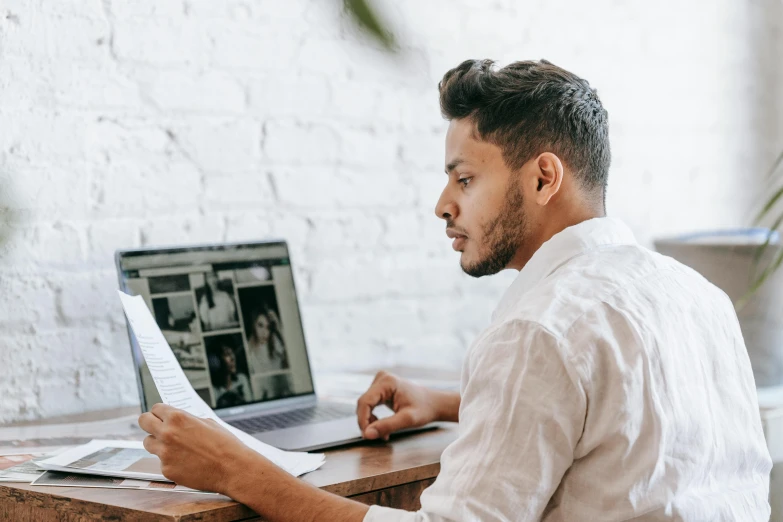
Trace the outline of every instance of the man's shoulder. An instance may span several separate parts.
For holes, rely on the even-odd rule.
[[[557,268],[541,282],[519,297],[518,301],[506,312],[499,322],[522,321],[536,324],[558,337],[566,337],[574,327],[587,317],[601,314],[601,310],[622,312],[626,308],[642,309],[663,304],[665,300],[687,295],[699,295],[708,296],[713,300],[727,300],[726,295],[694,270],[672,259],[637,245],[624,245],[587,252],[570,260]]]

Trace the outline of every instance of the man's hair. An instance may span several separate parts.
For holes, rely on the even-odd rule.
[[[441,111],[445,119],[471,119],[475,124],[477,137],[500,147],[506,164],[514,170],[543,152],[552,152],[558,156],[587,190],[604,197],[611,157],[608,133],[608,115],[597,95],[587,81],[545,60],[515,62],[499,69],[493,68],[493,60],[467,60],[445,74],[439,85]]]

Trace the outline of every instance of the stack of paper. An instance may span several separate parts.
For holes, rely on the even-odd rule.
[[[83,487],[117,489],[131,489],[189,493],[214,494],[189,488],[166,481],[150,481],[103,476],[85,475],[52,471],[46,471],[31,484],[38,486],[75,487]]]
[[[68,449],[57,455],[37,462],[38,467],[47,470],[153,481],[168,481],[161,473],[159,459],[145,450],[141,441],[102,440],[94,440],[87,444]]]
[[[195,391],[186,377],[142,297],[129,295],[119,292],[124,310],[162,400],[166,404],[183,410],[197,417],[213,420],[232,433],[248,446],[294,476],[298,476],[319,468],[324,463],[324,455],[299,452],[286,452],[268,445],[222,421]]]
[[[7,482],[30,483],[37,478],[43,473],[35,463],[33,459],[46,457],[46,454],[38,453],[32,453],[28,454],[18,454],[14,455],[0,456],[0,482]]]
[[[177,485],[166,479],[160,472],[160,460],[145,450],[141,442],[109,440],[93,440],[88,444],[48,454],[24,454],[0,457],[0,482],[15,482],[26,483],[38,486],[57,486],[138,489],[194,493],[208,493]]]

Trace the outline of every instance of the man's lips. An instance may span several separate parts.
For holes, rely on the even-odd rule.
[[[451,229],[447,229],[446,233],[449,238],[453,239],[452,248],[456,251],[460,251],[464,248],[464,244],[467,240],[467,236],[460,234],[455,231]]]
[[[461,238],[466,238],[468,237],[463,234],[461,234],[452,229],[446,229],[446,236],[452,239]]]

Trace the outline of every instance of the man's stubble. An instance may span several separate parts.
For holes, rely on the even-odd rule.
[[[497,216],[493,220],[482,227],[482,244],[478,246],[480,259],[474,263],[467,266],[461,262],[462,269],[465,273],[476,278],[488,275],[493,275],[506,268],[522,245],[527,231],[527,222],[521,189],[512,179],[501,209]]]

